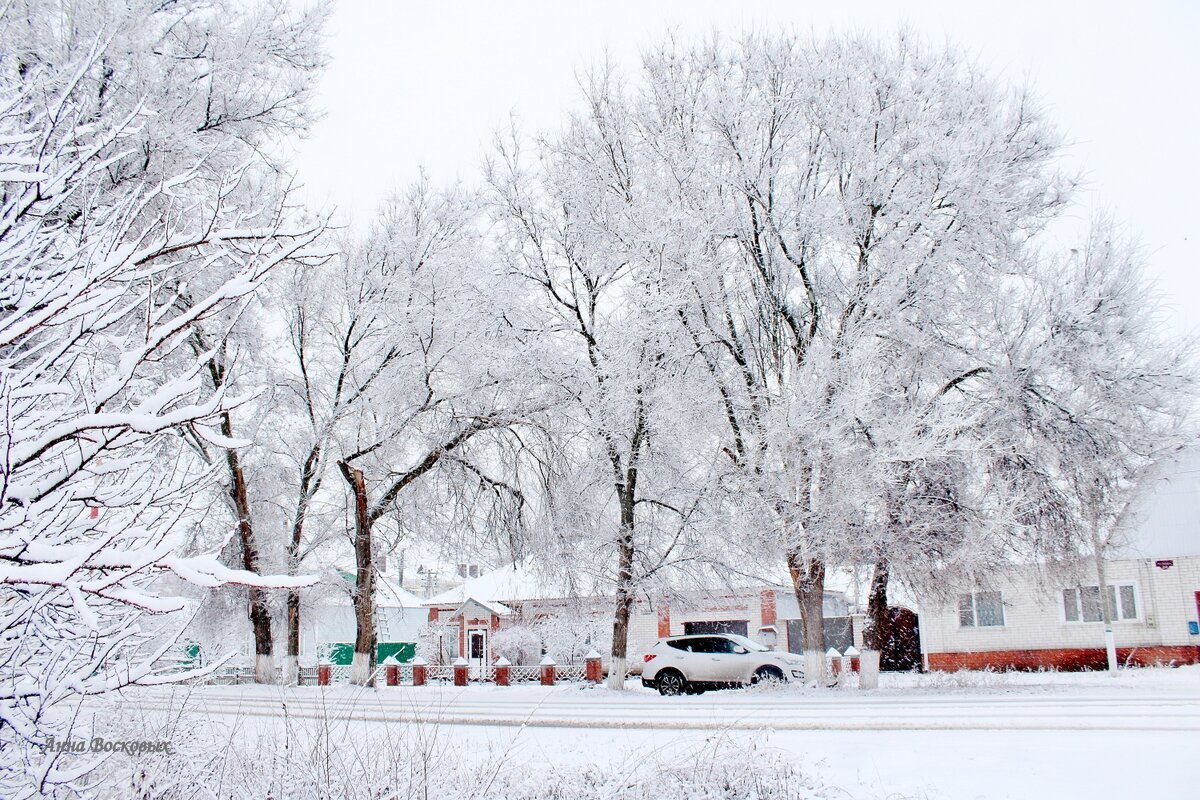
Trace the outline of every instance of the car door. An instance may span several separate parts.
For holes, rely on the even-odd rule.
[[[732,683],[743,681],[749,665],[749,657],[746,653],[740,652],[741,648],[733,641],[724,637],[713,637],[709,657],[713,677],[707,679],[715,682]]]
[[[688,642],[680,640],[666,640],[666,647],[656,647],[653,668],[654,674],[668,667],[676,669],[684,674],[686,678],[694,680],[690,663],[693,658]]]
[[[720,646],[714,637],[697,636],[679,641],[684,651],[682,662],[683,670],[688,680],[699,682],[711,682],[719,680],[716,676],[718,672],[717,650]]]

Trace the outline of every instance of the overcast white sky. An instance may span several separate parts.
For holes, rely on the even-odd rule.
[[[576,74],[606,57],[633,71],[641,49],[673,30],[686,37],[783,28],[799,31],[861,30],[891,36],[902,23],[932,41],[953,40],[1009,81],[1031,83],[1071,142],[1070,158],[1087,176],[1081,218],[1093,207],[1111,210],[1141,236],[1149,255],[1150,268],[1167,300],[1167,323],[1182,331],[1200,328],[1200,277],[1196,249],[1200,244],[1200,140],[1200,2],[994,2],[982,7],[970,2],[852,2],[665,2],[610,0],[585,5],[568,2],[435,2],[338,0],[328,32],[331,63],[316,100],[326,115],[299,149],[297,166],[309,200],[357,219],[366,218],[387,194],[411,181],[423,165],[435,181],[476,180],[482,153],[495,131],[515,115],[526,132],[557,126],[577,94]]]

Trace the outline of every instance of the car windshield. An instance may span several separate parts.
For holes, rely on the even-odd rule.
[[[747,638],[736,634],[724,634],[727,638],[737,643],[751,652],[766,652],[771,649]]]

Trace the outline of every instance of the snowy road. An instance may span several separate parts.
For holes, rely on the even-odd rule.
[[[455,753],[485,760],[498,754],[512,761],[556,766],[639,763],[651,760],[675,763],[722,740],[750,751],[779,753],[834,790],[827,796],[841,800],[900,798],[907,800],[1029,800],[1037,798],[1093,800],[1097,795],[1199,797],[1192,765],[1200,748],[1200,667],[1133,671],[1114,680],[1103,675],[1041,675],[886,676],[882,690],[864,693],[851,689],[711,692],[693,697],[664,698],[635,686],[623,694],[592,687],[404,687],[367,691],[347,687],[286,689],[260,686],[140,689],[126,692],[117,710],[132,718],[140,713],[229,722],[236,735],[253,743],[278,734],[280,718],[311,720],[349,742],[392,737],[404,743],[396,752],[408,752],[414,741],[424,741],[444,759]],[[433,725],[402,725],[413,720]]]
[[[1050,695],[1015,691],[996,695],[964,692],[913,697],[845,691],[782,690],[710,692],[700,696],[666,698],[640,691],[621,693],[569,685],[552,688],[532,687],[397,687],[367,692],[346,687],[283,689],[268,687],[205,687],[194,690],[190,699],[211,714],[276,717],[285,712],[293,717],[348,719],[365,722],[435,722],[441,725],[525,726],[558,728],[789,730],[1037,730],[1155,731],[1200,733],[1200,692],[1181,694],[1154,692],[1074,692]],[[142,708],[160,710],[178,702],[179,690],[143,690],[131,698]]]

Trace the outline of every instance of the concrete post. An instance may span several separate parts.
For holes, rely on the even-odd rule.
[[[495,684],[498,686],[510,686],[510,672],[511,662],[507,659],[501,656],[495,663]]]
[[[860,662],[861,668],[859,685],[860,689],[878,689],[880,652],[875,650],[864,650],[860,657]]]
[[[412,661],[413,669],[413,686],[422,686],[426,685],[427,679],[427,663],[425,659],[418,657]]]
[[[540,663],[540,683],[544,686],[551,686],[555,685],[556,679],[556,662],[547,654]]]
[[[585,681],[596,684],[601,683],[603,679],[602,658],[599,652],[593,649],[586,654],[585,659]]]
[[[468,680],[468,671],[469,669],[467,660],[459,656],[453,664],[453,678],[455,686],[466,687]]]

